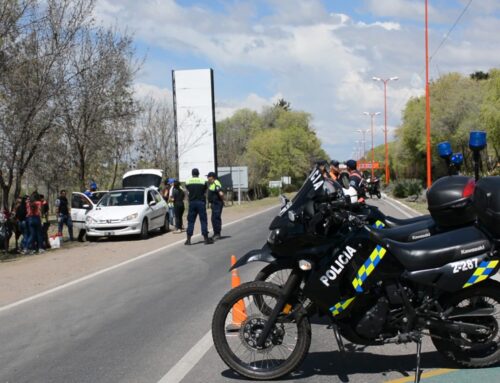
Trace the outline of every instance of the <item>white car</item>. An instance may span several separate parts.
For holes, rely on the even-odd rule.
[[[95,207],[99,201],[108,191],[96,191],[91,193],[90,197],[83,193],[77,192],[73,192],[71,195],[71,217],[73,225],[73,230],[78,233],[83,230],[84,231],[86,230],[85,223],[86,217],[89,211],[95,208]],[[79,238],[83,238],[83,233],[78,235]]]
[[[100,200],[96,206],[87,213],[85,219],[87,240],[91,241],[101,237],[106,237],[128,235],[140,235],[141,238],[146,239],[150,231],[155,229],[159,229],[164,233],[169,231],[168,209],[167,204],[154,186],[149,187],[134,187],[112,190],[105,194]]]

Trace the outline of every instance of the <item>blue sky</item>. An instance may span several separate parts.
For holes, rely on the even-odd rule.
[[[370,80],[374,76],[386,78],[398,75],[399,81],[388,83],[388,124],[391,132],[401,123],[401,111],[409,97],[422,94],[424,89],[424,0],[258,0],[254,1],[222,0],[205,1],[187,0],[97,0],[96,17],[103,24],[125,29],[134,34],[138,54],[146,56],[144,66],[135,83],[138,96],[171,99],[171,69],[214,68],[217,118],[221,119],[244,107],[259,111],[282,97],[291,102],[292,108],[309,112],[324,148],[332,158],[343,160],[351,156],[357,140],[362,139],[357,129],[369,127],[369,119],[361,113],[368,111],[383,111],[383,91],[381,84]],[[431,78],[436,78],[441,74],[454,71],[467,74],[500,66],[500,0],[475,0],[431,62]],[[434,52],[470,0],[430,0],[430,52]],[[376,121],[375,144],[383,143],[383,118]]]

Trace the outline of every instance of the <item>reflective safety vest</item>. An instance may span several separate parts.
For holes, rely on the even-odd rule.
[[[222,186],[219,180],[216,179],[212,184],[209,184],[208,191],[209,189],[208,196],[208,201],[212,203],[222,200],[221,199],[219,194],[222,190]]]
[[[189,196],[189,201],[205,201],[206,199],[207,184],[205,180],[201,178],[197,177],[192,177],[186,181],[186,188],[188,192]]]

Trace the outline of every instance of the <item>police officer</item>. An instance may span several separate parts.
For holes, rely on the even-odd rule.
[[[330,163],[330,172],[329,170],[330,178],[331,178],[336,181],[337,180],[339,179],[340,173],[339,165],[339,161],[333,160]]]
[[[214,231],[213,240],[219,240],[221,237],[221,229],[222,223],[221,216],[224,204],[224,194],[222,190],[222,186],[220,182],[217,178],[215,172],[210,172],[207,174],[208,180],[208,200],[211,205],[212,214],[211,215],[211,220],[213,231]]]
[[[349,186],[350,186],[354,187],[357,191],[358,193],[358,197],[364,197],[365,193],[365,189],[364,180],[361,174],[357,169],[357,165],[356,161],[351,159],[346,162],[347,169],[349,173]]]
[[[205,180],[199,177],[199,170],[195,167],[192,171],[192,177],[186,181],[186,188],[188,192],[189,205],[187,221],[188,219],[187,238],[184,245],[191,245],[191,238],[193,234],[196,218],[199,214],[200,219],[201,229],[205,244],[213,243],[213,239],[208,237],[207,215],[206,208],[206,198],[207,184]]]

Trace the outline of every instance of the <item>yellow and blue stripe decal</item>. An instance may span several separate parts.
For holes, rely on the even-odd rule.
[[[383,258],[387,250],[378,244],[365,262],[358,271],[356,276],[352,282],[353,286],[357,292],[363,292],[363,288],[361,287],[364,282]]]
[[[462,287],[465,288],[482,281],[488,278],[500,261],[496,260],[494,261],[482,261],[471,277],[469,279]]]
[[[371,226],[377,229],[380,229],[385,227],[385,225],[382,221],[378,220]]]
[[[352,298],[345,300],[343,300],[339,302],[330,308],[331,313],[332,311],[333,316],[339,315],[342,312],[350,305],[355,298],[356,297],[352,297]]]

